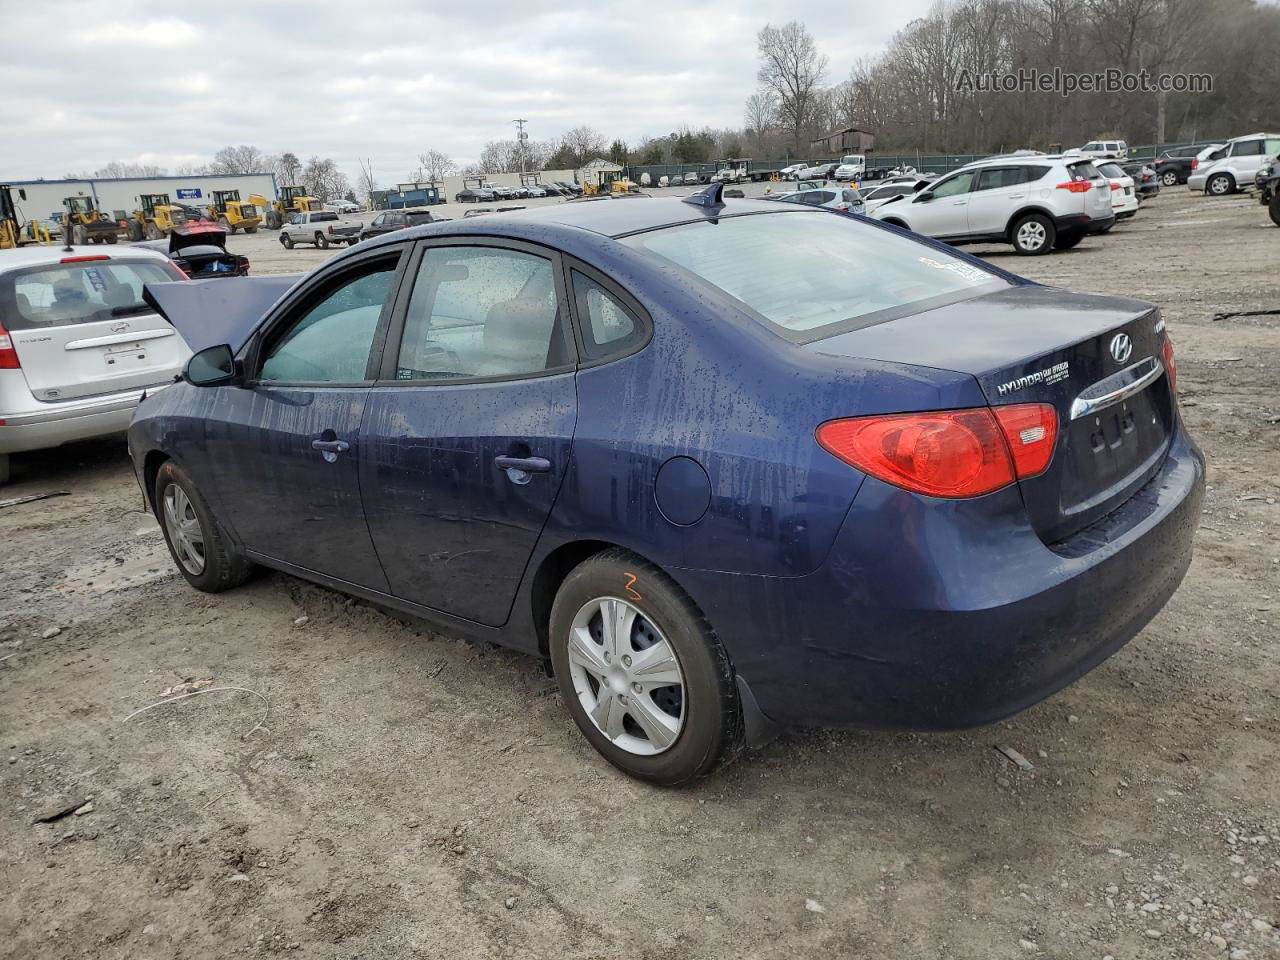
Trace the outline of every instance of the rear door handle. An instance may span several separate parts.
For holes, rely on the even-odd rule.
[[[329,440],[317,439],[312,441],[311,445],[313,449],[321,452],[324,460],[329,463],[337,462],[338,454],[349,451],[349,443],[342,440]]]
[[[506,472],[508,478],[511,482],[521,485],[526,484],[530,481],[532,473],[545,473],[551,470],[551,463],[548,459],[539,457],[527,457],[497,456],[494,460],[495,465]]]

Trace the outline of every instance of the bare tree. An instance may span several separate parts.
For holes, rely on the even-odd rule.
[[[744,113],[745,129],[748,133],[760,133],[770,129],[776,125],[778,114],[777,98],[770,90],[760,90],[750,95],[746,100]]]
[[[217,152],[210,167],[211,171],[216,174],[247,174],[263,172],[267,165],[267,156],[257,147],[251,145],[226,146]]]
[[[93,172],[93,178],[158,177],[168,175],[168,169],[155,165],[120,161],[112,161]]]
[[[302,179],[311,193],[324,202],[344,196],[350,188],[346,175],[339,170],[331,158],[323,158],[313,155],[307,162],[302,174]]]
[[[378,183],[373,173],[371,158],[367,158],[360,161],[360,174],[355,191],[357,196],[368,200],[374,191],[379,189]]]
[[[799,149],[802,139],[812,132],[817,93],[825,74],[828,58],[818,52],[813,38],[802,23],[793,20],[781,27],[766,25],[756,36],[761,63],[757,77],[764,90],[770,91],[776,99],[779,123],[790,135],[795,147]]]
[[[447,153],[434,149],[429,149],[418,155],[418,169],[415,179],[433,182],[438,182],[456,171],[456,165]]]

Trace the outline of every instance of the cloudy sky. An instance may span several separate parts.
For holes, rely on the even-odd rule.
[[[744,98],[755,88],[757,30],[768,22],[806,21],[829,60],[828,81],[844,79],[856,58],[881,50],[895,31],[926,10],[931,0],[900,0],[866,19],[847,9],[785,0],[592,4],[378,0],[177,3],[163,0],[2,0],[7,55],[0,67],[6,97],[0,99],[0,179],[19,180],[93,170],[115,159],[169,167],[206,162],[221,145],[250,143],[269,153],[332,156],[355,182],[359,158],[369,158],[381,183],[405,180],[421,150],[443,149],[461,165],[476,158],[484,142],[513,136],[512,118],[526,117],[531,138],[545,141],[582,122],[632,143],[682,126],[741,126]]]

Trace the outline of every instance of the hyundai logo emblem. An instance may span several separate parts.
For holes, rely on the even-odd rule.
[[[1122,364],[1126,362],[1132,354],[1133,346],[1131,339],[1128,334],[1120,333],[1111,340],[1109,349],[1111,355],[1116,362]]]
[[[110,331],[114,333],[120,333],[129,330],[130,326],[128,322],[122,322],[124,321],[115,323],[110,326]]]

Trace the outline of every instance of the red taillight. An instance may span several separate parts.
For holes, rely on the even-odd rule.
[[[83,255],[81,256],[65,257],[60,260],[60,263],[64,264],[97,261],[106,261],[111,258],[106,255]]]
[[[6,329],[0,324],[0,369],[21,369],[21,364],[16,351],[13,345],[11,337]]]
[[[1197,170],[1199,163],[1198,158],[1192,158],[1191,163],[1191,170]]]
[[[1003,433],[1013,460],[1015,474],[1020,480],[1038,475],[1048,467],[1056,445],[1057,415],[1055,408],[1049,403],[1027,403],[994,407],[993,411]]]
[[[1063,189],[1073,193],[1087,193],[1092,187],[1091,181],[1081,180],[1079,181],[1070,181],[1061,183],[1057,185],[1056,189]]]
[[[843,212],[848,212],[850,208],[850,204],[846,202],[841,202],[834,205],[834,209]]]
[[[1176,390],[1176,384],[1177,372],[1173,345],[1171,340],[1166,333],[1162,349],[1162,353],[1165,370],[1169,380],[1169,384],[1171,392]]]
[[[1122,188],[1118,183],[1114,182],[1110,182],[1110,191],[1118,191]]]
[[[1057,417],[1052,405],[1045,404],[1021,404],[1002,407],[877,416],[828,421],[818,427],[817,440],[829,452],[866,473],[907,490],[935,497],[960,498],[979,496],[1006,487],[1020,477],[1029,477],[1044,470],[1052,456],[1056,438]]]

